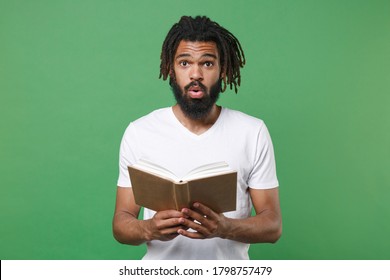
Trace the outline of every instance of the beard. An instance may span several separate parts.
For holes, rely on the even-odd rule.
[[[192,82],[185,87],[183,92],[174,79],[172,79],[170,83],[173,92],[177,103],[185,115],[189,118],[195,120],[200,120],[206,118],[211,111],[211,110],[218,99],[221,91],[221,78],[215,84],[211,86],[208,92],[207,87],[200,82],[196,81]],[[186,93],[191,86],[199,86],[204,93],[203,97],[199,99],[195,99],[190,97]]]

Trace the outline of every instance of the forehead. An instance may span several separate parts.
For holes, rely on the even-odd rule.
[[[194,41],[188,41],[182,40],[179,44],[175,54],[175,58],[177,58],[183,56],[199,57],[206,56],[213,56],[217,58],[218,58],[218,51],[216,43],[211,41],[207,42]]]

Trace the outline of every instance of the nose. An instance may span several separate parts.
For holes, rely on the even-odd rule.
[[[191,67],[190,75],[190,79],[193,80],[203,80],[203,72],[200,66],[198,65],[193,65],[192,69]]]

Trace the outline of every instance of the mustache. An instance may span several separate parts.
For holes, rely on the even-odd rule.
[[[194,81],[190,83],[183,88],[185,89],[183,90],[188,91],[189,88],[193,86],[197,86],[201,88],[203,92],[207,92],[207,87],[200,82],[198,81]]]

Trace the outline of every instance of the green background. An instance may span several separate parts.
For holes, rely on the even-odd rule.
[[[248,63],[242,72],[242,85],[237,96],[231,90],[223,94],[219,103],[261,118],[267,123],[275,145],[284,227],[283,237],[275,244],[257,244],[251,246],[250,255],[252,259],[390,259],[390,131],[390,1],[301,1],[240,1],[234,0],[212,1],[155,1],[103,0],[45,1],[0,0],[0,259],[140,259],[145,251],[145,246],[132,247],[119,244],[112,238],[111,227],[118,171],[118,153],[121,137],[129,122],[157,108],[173,105],[174,99],[167,83],[158,79],[161,44],[169,28],[183,15],[207,15],[235,34],[242,43]]]

